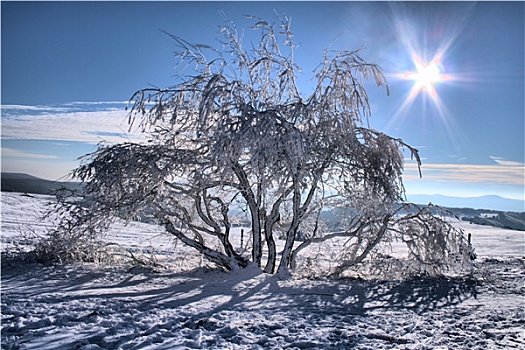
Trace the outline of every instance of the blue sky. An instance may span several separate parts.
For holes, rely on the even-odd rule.
[[[94,150],[99,141],[117,142],[140,137],[136,134],[127,134],[125,103],[135,91],[151,84],[162,87],[175,84],[175,43],[162,30],[184,37],[187,41],[217,45],[217,30],[223,22],[219,9],[245,31],[246,41],[255,38],[248,28],[254,23],[242,16],[247,13],[274,21],[274,10],[291,17],[295,40],[301,45],[296,51],[296,62],[304,69],[299,83],[306,96],[310,93],[312,71],[321,61],[323,50],[333,42],[332,49],[351,50],[363,47],[362,58],[380,65],[387,76],[391,94],[370,84],[368,90],[372,109],[371,126],[403,140],[420,150],[423,161],[423,179],[419,179],[413,162],[407,160],[405,178],[406,192],[463,196],[495,194],[510,198],[524,199],[524,95],[524,33],[525,3],[518,2],[176,2],[11,2],[1,1],[1,46],[2,171],[23,172],[55,180],[65,175],[78,164],[77,157]],[[419,71],[415,61],[429,67],[434,61],[440,76],[427,90],[415,91],[412,73]]]

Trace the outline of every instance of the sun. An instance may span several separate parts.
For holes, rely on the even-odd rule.
[[[391,74],[395,78],[406,81],[412,81],[412,86],[391,120],[388,126],[398,124],[399,118],[403,117],[417,100],[421,100],[426,115],[427,109],[427,102],[430,102],[434,107],[437,114],[446,126],[448,127],[450,123],[450,114],[440,97],[438,92],[440,85],[448,84],[458,79],[450,73],[445,74],[445,67],[442,61],[444,55],[444,51],[440,51],[430,60],[424,60],[414,52],[411,53],[412,64],[415,69],[412,71],[407,71]]]
[[[437,94],[434,85],[443,80],[444,80],[444,76],[441,75],[440,64],[435,59],[429,63],[425,63],[418,58],[415,58],[414,61],[417,70],[416,72],[408,73],[406,75],[406,79],[414,80],[414,84],[411,93],[411,97],[414,97],[422,91],[424,91],[429,94],[434,98]]]

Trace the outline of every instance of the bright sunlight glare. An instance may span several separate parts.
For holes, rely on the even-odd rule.
[[[439,67],[437,63],[433,62],[426,64],[418,60],[415,61],[417,72],[407,74],[407,78],[415,81],[412,91],[412,94],[416,94],[423,90],[433,96],[437,93],[436,92],[433,86],[441,80],[441,74]]]
[[[414,82],[412,87],[403,104],[396,115],[396,116],[401,113],[413,103],[416,98],[420,93],[424,93],[423,97],[426,101],[427,96],[431,100],[442,118],[445,118],[445,108],[440,99],[436,90],[436,85],[440,83],[447,82],[454,80],[453,76],[442,73],[443,69],[443,65],[441,61],[442,54],[436,55],[431,61],[427,62],[424,61],[415,54],[412,54],[412,61],[417,71],[407,72],[396,74],[397,77],[403,80],[411,80]]]
[[[402,80],[412,80],[413,84],[405,99],[392,119],[388,126],[397,124],[399,118],[403,116],[416,100],[419,95],[426,106],[426,101],[431,101],[437,113],[447,130],[452,140],[452,134],[454,134],[454,129],[451,124],[452,120],[443,101],[441,100],[436,87],[439,84],[452,82],[456,80],[454,75],[443,73],[444,67],[441,59],[444,54],[444,50],[436,54],[431,61],[424,61],[416,54],[412,52],[411,56],[415,71],[411,71],[395,74],[396,77]]]

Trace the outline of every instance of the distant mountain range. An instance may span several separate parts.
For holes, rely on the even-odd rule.
[[[438,195],[408,194],[407,199],[411,202],[418,204],[425,205],[430,203],[449,208],[467,208],[519,212],[525,212],[525,201],[510,199],[494,195],[467,198]],[[41,194],[49,194],[53,191],[61,187],[67,187],[71,189],[80,189],[80,183],[76,182],[63,182],[46,180],[26,174],[18,173],[9,173],[1,172],[1,191]]]
[[[407,194],[407,199],[412,203],[425,205],[430,203],[450,208],[466,208],[481,209],[505,211],[516,212],[525,212],[525,201],[505,198],[495,195],[490,195],[475,197],[460,197],[446,196],[437,194],[433,195],[417,194]]]

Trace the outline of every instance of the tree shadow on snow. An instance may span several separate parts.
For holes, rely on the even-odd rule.
[[[335,309],[341,308],[356,314],[363,314],[369,311],[380,309],[408,309],[418,313],[429,312],[441,307],[455,305],[469,298],[477,298],[479,284],[474,278],[425,278],[400,281],[372,281],[349,279],[324,279],[312,280],[302,279],[280,280],[278,276],[264,274],[256,269],[234,273],[202,269],[196,272],[164,273],[119,271],[114,268],[102,268],[98,271],[80,266],[67,268],[38,266],[29,264],[24,268],[10,269],[2,267],[2,285],[5,293],[13,287],[24,294],[54,292],[72,293],[85,292],[74,296],[79,299],[96,297],[106,299],[139,297],[145,306],[173,308],[197,302],[214,297],[221,297],[223,301],[217,300],[215,304],[230,309],[240,306],[251,298],[255,298],[251,303],[257,307],[289,306],[307,305],[311,308],[317,305],[322,308],[331,307]],[[113,279],[106,278],[111,275],[116,275]]]
[[[474,279],[458,278],[424,278],[401,281],[367,282],[365,281],[354,282],[350,281],[351,287],[348,293],[357,297],[357,302],[353,306],[357,312],[366,312],[379,309],[407,309],[419,314],[430,312],[443,307],[456,305],[469,298],[476,298],[478,293],[478,284]]]
[[[136,327],[130,320],[131,314],[152,313],[170,316],[159,321],[149,329],[123,334],[114,338],[108,343],[103,337],[95,342],[112,348],[141,336],[146,337],[157,329],[173,330],[202,328],[212,332],[217,328],[217,318],[228,322],[231,313],[245,314],[247,319],[259,317],[258,327],[271,327],[283,320],[312,319],[321,322],[345,322],[351,325],[355,317],[362,317],[384,311],[409,311],[421,314],[456,305],[467,299],[477,297],[479,286],[474,279],[456,278],[418,279],[403,281],[372,281],[345,279],[323,279],[313,280],[299,279],[281,280],[276,276],[263,274],[257,268],[228,273],[214,270],[202,270],[189,273],[154,273],[146,271],[139,272],[112,268],[101,269],[69,268],[28,267],[24,269],[2,269],[3,302],[14,303],[34,298],[54,312],[60,312],[59,308],[66,309],[71,301],[90,301],[85,304],[97,309],[79,310],[79,316],[70,322],[95,322],[94,316],[112,315],[122,320],[113,327],[126,329]],[[68,327],[67,322],[62,321],[61,327]],[[86,339],[92,340],[93,335],[86,334]]]
[[[429,313],[444,307],[455,306],[468,299],[477,297],[479,285],[476,280],[465,278],[428,278],[397,281],[331,280],[281,280],[276,276],[266,275],[253,271],[240,277],[220,272],[208,272],[199,279],[186,280],[182,284],[148,292],[151,298],[145,299],[143,307],[150,308],[171,309],[191,305],[194,309],[185,326],[192,328],[199,328],[212,316],[224,312],[242,312],[246,311],[268,313],[282,312],[316,316],[329,314],[340,315],[356,315],[365,316],[369,313],[384,310],[409,310],[417,314]]]

